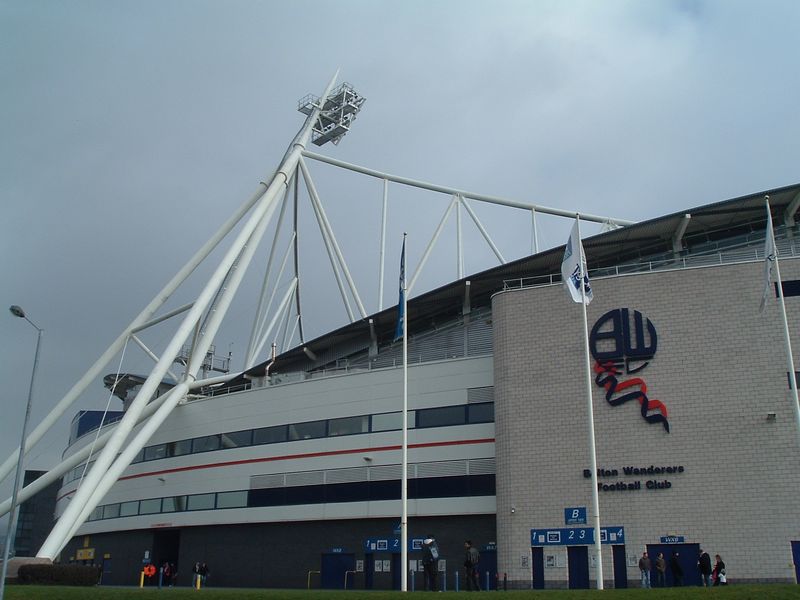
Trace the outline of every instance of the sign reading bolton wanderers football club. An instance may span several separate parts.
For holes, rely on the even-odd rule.
[[[653,359],[657,349],[657,332],[652,322],[635,309],[632,316],[629,308],[612,309],[599,318],[592,328],[590,336],[590,350],[595,361],[594,367],[596,384],[604,389],[607,402],[614,407],[636,400],[639,404],[642,418],[649,424],[661,423],[666,433],[670,431],[667,408],[662,401],[649,398],[647,394],[647,383],[640,377],[624,377],[641,372]]]

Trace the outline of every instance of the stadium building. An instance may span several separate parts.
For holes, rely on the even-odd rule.
[[[564,246],[506,263],[468,203],[474,200],[528,211],[535,226],[537,213],[575,219],[577,213],[473,194],[358,167],[306,151],[309,143],[339,142],[365,101],[350,85],[330,83],[321,97],[306,96],[299,104],[307,118],[275,172],[201,247],[33,430],[25,443],[27,452],[131,342],[156,363],[148,375],[114,372],[104,378],[123,410],[78,412],[62,462],[20,491],[20,502],[57,481],[56,522],[37,553],[38,559],[103,565],[103,584],[135,585],[144,566],[175,565],[178,585],[191,584],[193,565],[207,563],[210,586],[420,589],[422,542],[429,535],[439,541],[441,588],[463,586],[464,539],[480,549],[479,577],[484,588],[626,587],[639,578],[638,559],[644,551],[679,561],[687,584],[697,584],[699,548],[723,556],[730,582],[795,582],[800,561],[800,413],[783,333],[787,329],[796,348],[800,289],[796,215],[800,202],[800,184],[699,207],[635,224],[581,213],[580,219],[617,227],[583,240],[594,298],[585,313],[566,293],[560,277]],[[397,307],[366,313],[304,159],[318,160],[384,180],[380,257],[383,266],[388,184],[410,185],[451,196],[451,201],[406,290],[413,286],[450,212],[458,214],[458,280],[410,299],[403,314],[407,334],[397,340]],[[297,217],[301,174],[351,323],[309,341],[303,334],[299,288]],[[274,232],[251,339],[240,372],[230,372],[230,358],[217,358],[212,344],[267,229]],[[502,265],[465,278],[461,250],[461,209],[468,213]],[[222,240],[233,238],[200,291],[182,306],[165,304]],[[783,271],[781,286],[765,287],[765,243],[774,233]],[[151,349],[141,331],[174,326],[163,346]],[[283,348],[264,361],[265,343],[276,339],[283,321]],[[789,315],[786,329],[775,296],[782,289]],[[17,459],[14,454],[0,466],[0,480],[9,475]],[[289,326],[294,306],[300,344]],[[281,268],[277,241],[287,239]],[[772,218],[768,221],[764,195],[769,195]]]
[[[795,216],[800,200],[800,184],[692,209],[596,235],[584,240],[594,298],[588,312],[605,586],[624,587],[639,580],[639,555],[678,552],[688,585],[700,582],[696,565],[699,548],[722,556],[731,582],[795,582],[800,561],[800,449],[776,287],[772,287],[763,313],[758,312],[764,286],[765,194],[770,198],[792,341],[798,347],[800,276]],[[61,553],[61,561],[103,562],[105,584],[134,584],[144,562],[177,564],[179,584],[189,584],[194,562],[208,562],[211,586],[398,588],[401,576],[399,537],[401,454],[402,344],[394,339],[397,310],[390,308],[329,333],[252,368],[235,380],[194,394],[168,416]],[[464,539],[472,539],[481,552],[481,585],[515,588],[589,587],[595,585],[584,348],[580,305],[571,302],[560,281],[563,246],[458,280],[408,302],[409,460],[409,566],[420,586],[419,540],[432,534],[440,543],[442,582],[451,590],[462,568]],[[64,477],[56,512],[63,513],[84,470],[79,466]],[[94,438],[76,424],[65,457],[90,444]],[[143,380],[125,375],[118,396],[135,395]]]

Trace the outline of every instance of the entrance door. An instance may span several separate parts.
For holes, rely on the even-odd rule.
[[[615,589],[623,589],[628,587],[627,562],[625,547],[624,545],[613,545],[612,548],[614,583]]]
[[[324,589],[354,589],[354,574],[349,572],[355,571],[355,555],[342,553],[323,553],[321,556],[321,587]]]
[[[795,569],[796,582],[800,584],[800,541],[793,541],[791,542],[793,561]]]
[[[531,564],[533,587],[535,589],[544,589],[544,551],[543,547],[532,547],[532,566]]]
[[[153,532],[153,544],[152,561],[158,571],[167,561],[174,566],[173,572],[178,572],[179,567],[178,562],[180,543],[180,529],[168,529],[166,530],[157,530]],[[154,584],[158,585],[158,575],[151,579]],[[169,586],[170,582],[164,581],[163,585]]]
[[[365,589],[369,590],[373,589],[374,581],[374,563],[375,559],[373,553],[365,553],[364,568]]]
[[[589,571],[588,550],[588,546],[568,546],[567,548],[569,579],[569,589],[589,589]]]
[[[401,590],[401,578],[402,574],[401,569],[402,562],[401,561],[401,554],[397,553],[393,553],[391,556],[392,582],[392,588],[395,590]]]
[[[497,554],[496,550],[485,550],[480,553],[479,567],[481,579],[481,588],[488,590],[502,588],[502,584],[497,577]],[[489,574],[488,586],[486,580],[486,574],[487,570]]]
[[[666,586],[670,587],[675,585],[675,580],[670,563],[673,553],[678,552],[678,561],[682,568],[684,574],[683,581],[683,586],[692,586],[701,585],[701,579],[699,570],[697,564],[699,557],[699,552],[700,548],[699,544],[647,544],[648,557],[650,557],[652,566],[651,571],[651,583],[655,588],[657,580],[655,570],[655,561],[659,553],[663,553],[665,559],[667,563],[666,580]]]

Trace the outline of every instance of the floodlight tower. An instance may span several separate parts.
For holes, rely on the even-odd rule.
[[[301,112],[307,114],[306,121],[290,144],[279,166],[268,183],[262,182],[254,195],[179,273],[90,370],[102,369],[132,333],[161,319],[150,320],[157,309],[211,251],[218,242],[241,223],[230,246],[194,302],[186,306],[185,316],[142,386],[111,435],[78,489],[36,556],[53,560],[73,536],[141,449],[196,383],[216,334],[258,246],[275,212],[280,196],[288,191],[289,182],[297,170],[301,155],[310,139],[319,146],[328,141],[338,142],[346,133],[364,101],[347,83],[334,88],[337,73],[329,83],[321,97],[307,96],[301,103]],[[147,418],[145,412],[148,402],[178,355],[194,332],[194,337],[183,378],[165,397],[153,415]],[[63,412],[85,387],[86,375],[57,408]],[[140,420],[140,428],[133,432]]]

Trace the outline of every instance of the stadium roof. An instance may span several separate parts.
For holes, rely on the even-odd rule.
[[[775,226],[795,227],[794,217],[800,204],[800,183],[698,207],[656,218],[599,234],[583,240],[589,271],[647,259],[690,256],[701,248],[708,252],[709,243],[762,232],[766,225],[764,197],[769,196]],[[493,294],[502,289],[506,280],[546,277],[559,273],[565,246],[560,246],[469,276],[408,300],[408,331],[412,334],[458,318],[464,309],[467,292],[469,306],[473,309],[489,305]],[[337,329],[279,355],[269,372],[288,372],[312,369],[331,362],[331,357],[342,357],[375,344],[382,346],[393,341],[398,309],[394,306]],[[268,363],[264,362],[248,371],[248,376],[263,375]]]

